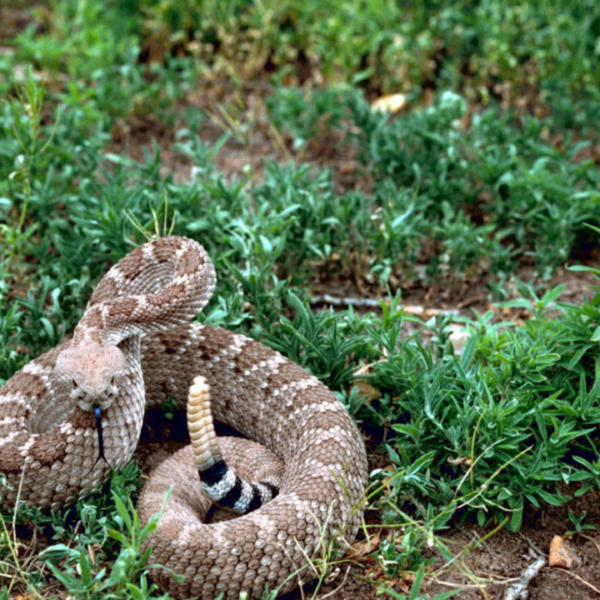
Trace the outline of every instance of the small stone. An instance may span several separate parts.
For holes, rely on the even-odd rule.
[[[551,541],[549,555],[549,567],[560,567],[568,569],[572,568],[574,560],[569,551],[565,545],[565,539],[557,535]]]
[[[394,113],[399,111],[405,107],[407,103],[406,96],[400,93],[380,97],[371,104],[372,111],[377,111]]]

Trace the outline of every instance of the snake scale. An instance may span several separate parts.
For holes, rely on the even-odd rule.
[[[221,453],[231,469],[250,479],[278,480],[279,495],[256,510],[226,522],[202,523],[211,504],[201,490],[191,447],[187,447],[162,463],[146,482],[137,506],[143,524],[162,508],[169,485],[174,487],[151,540],[152,560],[186,577],[180,584],[163,568],[151,572],[154,579],[175,597],[212,600],[222,592],[227,599],[237,599],[242,590],[259,599],[266,589],[286,592],[312,577],[307,565],[334,544],[351,543],[358,529],[368,472],[364,444],[352,418],[331,391],[310,374],[275,351],[244,336],[215,327],[190,322],[210,299],[216,280],[213,264],[200,244],[184,237],[167,237],[148,242],[125,256],[100,280],[72,337],[25,366],[0,388],[0,471],[6,475],[6,485],[0,491],[5,507],[24,502],[44,508],[58,508],[80,499],[103,484],[111,470],[130,462],[140,435],[145,409],[171,398],[183,409],[195,377],[203,376],[210,389],[212,414],[248,439],[219,438]],[[100,450],[96,412],[101,415],[104,460],[99,460]]]

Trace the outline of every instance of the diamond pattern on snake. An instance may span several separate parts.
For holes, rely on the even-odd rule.
[[[193,443],[156,467],[143,489],[136,508],[144,524],[162,508],[168,488],[174,487],[151,540],[152,561],[186,577],[180,584],[164,569],[153,570],[152,577],[175,597],[211,600],[223,592],[225,599],[238,599],[242,590],[259,599],[266,588],[284,593],[310,578],[306,564],[333,541],[350,543],[357,533],[367,478],[367,464],[364,444],[351,416],[328,388],[293,362],[258,342],[226,330],[191,322],[212,296],[216,279],[214,266],[200,244],[184,237],[166,237],[144,244],[114,265],[99,282],[72,337],[28,364],[0,387],[0,471],[6,475],[6,485],[0,489],[3,505],[14,506],[17,501],[44,508],[58,508],[74,502],[101,486],[111,471],[129,462],[138,442],[146,408],[173,399],[182,410],[188,405],[188,423]],[[213,502],[239,513],[238,518],[216,523],[203,523]],[[245,439],[213,436],[212,416],[237,430]]]

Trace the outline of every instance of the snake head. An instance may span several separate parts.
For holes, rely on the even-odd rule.
[[[85,340],[76,345],[71,345],[60,353],[57,359],[55,370],[56,375],[66,386],[69,394],[82,410],[91,411],[98,407],[103,410],[109,407],[117,396],[124,381],[127,366],[127,362],[123,353],[117,346]]]

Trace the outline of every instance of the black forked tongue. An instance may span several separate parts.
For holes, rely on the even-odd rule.
[[[96,419],[96,427],[98,434],[98,444],[99,454],[92,468],[93,469],[100,460],[103,460],[112,471],[113,468],[107,460],[104,453],[103,436],[101,413],[99,406],[94,406],[94,410]]]

